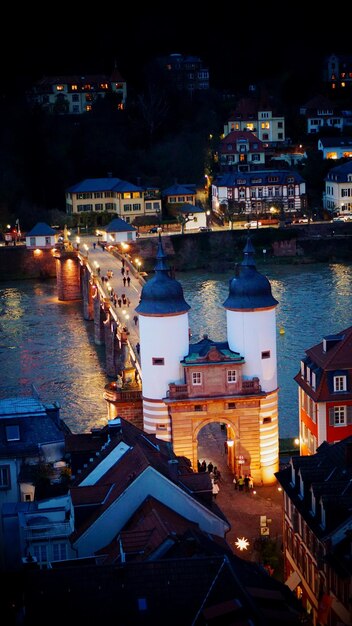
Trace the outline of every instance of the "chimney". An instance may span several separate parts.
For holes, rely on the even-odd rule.
[[[346,468],[351,468],[352,466],[352,441],[345,444],[345,462]]]
[[[177,481],[179,476],[178,465],[178,460],[176,459],[169,459],[168,462],[169,470],[169,474],[170,478],[174,481]]]

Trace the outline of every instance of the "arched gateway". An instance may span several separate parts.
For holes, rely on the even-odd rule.
[[[154,276],[143,286],[140,302],[136,309],[139,316],[139,324],[143,386],[143,427],[145,431],[171,443],[176,454],[190,459],[193,469],[197,471],[197,436],[205,425],[214,422],[225,424],[228,447],[228,463],[232,471],[249,470],[255,481],[270,484],[275,482],[274,472],[278,471],[279,447],[276,336],[276,307],[278,303],[273,297],[268,279],[257,271],[254,262],[254,250],[249,238],[244,251],[244,258],[229,286],[229,294],[223,305],[226,310],[227,326],[227,341],[215,342],[206,335],[198,343],[190,344],[188,316],[189,306],[184,298],[181,284],[170,276],[160,235]]]

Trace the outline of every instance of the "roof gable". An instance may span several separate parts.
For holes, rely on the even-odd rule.
[[[26,237],[37,236],[53,236],[58,235],[58,232],[47,224],[43,222],[38,222],[28,233],[27,231]]]
[[[102,228],[102,230],[109,233],[114,232],[132,232],[138,230],[130,224],[129,224],[121,218],[117,217],[112,220],[105,228]]]

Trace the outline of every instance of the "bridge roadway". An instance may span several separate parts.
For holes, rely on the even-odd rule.
[[[133,318],[136,314],[135,309],[139,303],[142,288],[145,283],[145,281],[133,264],[131,257],[127,254],[122,254],[115,248],[112,250],[105,249],[99,245],[93,246],[93,239],[87,237],[85,245],[80,245],[79,255],[88,268],[90,273],[96,277],[96,283],[102,297],[110,299],[111,305],[110,314],[128,330],[128,335],[127,344],[140,377],[142,380],[142,375],[140,363],[139,353],[136,347],[139,342],[139,322],[135,323]],[[121,304],[121,307],[111,300],[109,286],[119,299],[124,293],[129,301],[129,306]],[[130,284],[123,285],[123,275],[121,271],[123,267],[123,258],[125,263],[125,276],[127,268],[129,270]],[[112,272],[111,278],[108,278],[108,272]],[[101,280],[104,278],[109,280]]]

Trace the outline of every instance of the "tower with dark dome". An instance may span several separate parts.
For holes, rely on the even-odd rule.
[[[143,381],[143,416],[144,430],[149,433],[153,433],[159,438],[170,442],[172,438],[171,424],[167,407],[162,399],[166,397],[169,383],[183,383],[183,370],[180,362],[189,353],[189,325],[188,312],[190,308],[184,298],[182,286],[178,281],[170,276],[170,271],[166,263],[166,256],[163,250],[160,233],[156,258],[155,274],[143,287],[139,304],[136,308],[139,318],[140,352]]]
[[[269,280],[262,274],[257,271],[254,260],[254,248],[249,238],[244,250],[244,260],[236,267],[236,275],[229,281],[229,294],[223,305],[226,310],[228,348],[244,356],[244,364],[242,372],[243,380],[256,377],[260,380],[261,396],[259,407],[259,433],[260,461],[264,480],[268,478],[278,466],[278,401],[276,327],[276,309],[278,302],[273,296]],[[248,447],[256,429],[253,424],[253,431],[248,427]]]

